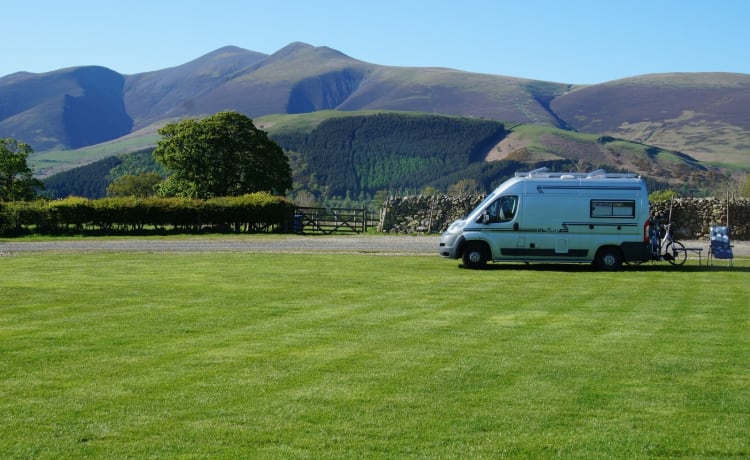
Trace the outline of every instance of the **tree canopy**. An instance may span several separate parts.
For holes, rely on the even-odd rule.
[[[750,174],[746,175],[746,176],[744,184],[741,185],[740,191],[740,195],[746,197],[750,198]]]
[[[292,186],[292,176],[288,158],[280,147],[268,138],[266,132],[257,129],[250,118],[236,112],[221,112],[200,121],[192,119],[166,125],[158,131],[163,136],[153,153],[155,160],[165,166],[172,174],[159,186],[161,194],[167,196],[181,196],[195,198],[209,198],[223,196],[236,196],[257,192],[267,192],[282,195]]]
[[[158,173],[149,172],[137,175],[124,175],[115,180],[107,186],[106,192],[108,197],[148,197],[154,195],[156,186],[162,181],[162,177]]]
[[[34,178],[32,169],[28,166],[27,161],[28,157],[33,153],[33,149],[28,145],[11,138],[2,138],[0,141],[0,201],[27,201],[36,198],[36,188],[44,187],[42,182]]]

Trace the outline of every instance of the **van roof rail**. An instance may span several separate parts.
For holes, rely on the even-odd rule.
[[[545,167],[543,167],[531,171],[529,172],[516,172],[515,175],[517,177],[528,177],[532,176],[545,174],[549,172],[549,168]]]
[[[588,178],[637,178],[641,175],[634,173],[608,173],[603,170],[596,170],[585,176]]]
[[[527,172],[516,172],[514,177],[532,177],[555,178],[560,178],[564,176],[567,178],[635,178],[640,177],[637,173],[608,173],[603,169],[598,169],[588,173],[574,172],[550,172],[549,168],[543,167]]]

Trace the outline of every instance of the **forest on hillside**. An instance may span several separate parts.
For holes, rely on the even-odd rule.
[[[113,156],[48,177],[43,181],[45,186],[44,195],[53,199],[75,196],[92,199],[105,198],[107,186],[124,175],[137,175],[154,172],[166,177],[167,172],[164,167],[156,163],[152,155],[153,147],[136,152]]]
[[[366,116],[356,116],[326,120],[309,132],[276,134],[273,139],[288,152],[292,160],[297,188],[332,197],[349,195],[353,196],[372,195],[379,191],[398,192],[417,192],[427,186],[434,186],[445,177],[465,169],[472,163],[483,163],[487,152],[507,134],[503,124],[495,121],[427,115],[379,114]]]
[[[570,166],[569,161],[561,160],[530,164],[509,160],[485,162],[486,154],[509,133],[501,122],[487,120],[419,114],[383,113],[372,115],[358,115],[325,120],[312,129],[287,131],[270,136],[289,156],[294,176],[293,199],[302,197],[317,204],[336,204],[371,201],[376,195],[416,194],[428,189],[443,192],[462,182],[471,184],[473,192],[486,193],[517,171],[542,166],[560,170]],[[153,160],[151,148],[143,151],[107,158],[45,179],[46,195],[51,198],[78,196],[95,199],[105,197],[107,185],[126,174],[136,175],[154,171],[164,176],[168,173]]]

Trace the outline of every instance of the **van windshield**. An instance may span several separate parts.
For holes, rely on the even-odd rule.
[[[501,196],[489,204],[482,213],[481,220],[485,223],[495,223],[512,221],[515,216],[517,208],[518,198],[516,195],[504,195],[506,196]]]
[[[477,214],[478,213],[487,206],[487,204],[493,200],[498,196],[494,193],[492,193],[489,195],[483,200],[470,212],[465,217],[469,217]]]

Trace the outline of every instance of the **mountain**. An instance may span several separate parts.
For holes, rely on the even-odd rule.
[[[102,67],[75,67],[39,74],[20,72],[0,78],[0,137],[13,137],[31,145],[37,153],[33,156],[60,170],[117,153],[154,145],[156,129],[165,123],[187,117],[198,117],[226,110],[236,110],[256,120],[276,115],[320,114],[321,119],[359,111],[396,111],[467,117],[501,122],[508,126],[542,126],[572,133],[590,134],[596,138],[631,141],[646,148],[637,150],[642,161],[624,160],[617,144],[609,141],[581,153],[561,135],[544,134],[551,142],[527,139],[535,130],[508,129],[509,136],[485,157],[487,161],[510,157],[590,159],[600,150],[605,158],[640,167],[642,172],[654,158],[648,151],[672,151],[671,158],[728,168],[750,170],[750,75],[723,73],[682,73],[639,76],[588,86],[466,72],[452,69],[384,66],[361,61],[330,48],[295,42],[270,55],[230,46],[219,49],[180,66],[140,74],[122,75]]]
[[[165,119],[177,118],[202,113],[198,103],[208,93],[239,75],[246,73],[253,66],[264,60],[268,55],[248,51],[232,46],[222,48],[183,65],[158,71],[143,73],[125,77],[124,102],[127,111],[134,119],[133,129],[136,130]]]
[[[19,73],[0,78],[0,136],[16,138],[30,144],[37,152],[76,148],[117,138],[133,131],[170,120],[204,115],[226,110],[235,110],[254,118],[270,114],[289,114],[328,110],[402,110],[558,125],[558,121],[548,108],[550,101],[567,90],[570,85],[491,75],[477,74],[442,68],[418,68],[379,66],[354,59],[331,48],[293,43],[269,56],[235,47],[225,47],[180,66],[146,73],[123,76],[102,68],[65,69],[41,74]],[[84,126],[94,117],[106,122],[105,113],[124,117],[107,130],[91,125],[91,142],[78,131],[70,132],[69,120],[75,114]],[[66,111],[66,102],[72,96],[96,101],[88,113]],[[74,77],[81,73],[92,74],[96,70],[100,76],[100,83],[96,89]]]
[[[30,144],[36,151],[54,147],[77,148],[100,143],[126,135],[131,132],[133,125],[132,119],[125,109],[124,98],[124,76],[105,68],[92,66],[65,69],[43,74],[17,73],[0,79],[0,137],[12,137]]]
[[[688,153],[700,161],[750,165],[747,152],[750,148],[750,75],[725,73],[673,73],[634,77],[582,88],[557,97],[551,102],[551,109],[574,130],[587,133],[603,134]]]
[[[555,119],[541,101],[551,100],[552,96],[562,94],[569,85],[538,82],[516,78],[476,74],[447,69],[427,68],[404,68],[373,65],[349,57],[333,49],[294,43],[269,56],[238,70],[224,73],[225,80],[173,106],[172,116],[193,116],[225,110],[235,110],[254,118],[270,114],[285,114],[306,113],[324,110],[400,110],[490,118],[499,120],[510,119],[528,122],[555,123]],[[220,50],[201,59],[207,64],[216,62]],[[141,113],[132,111],[137,127],[141,127]]]

